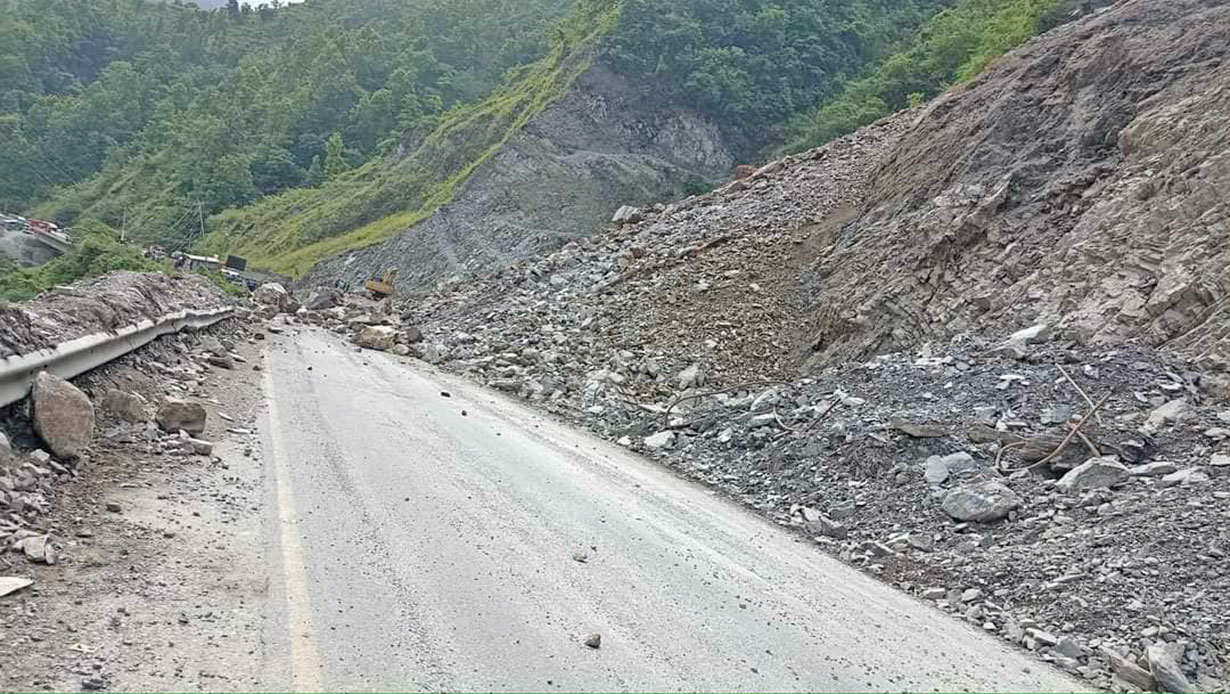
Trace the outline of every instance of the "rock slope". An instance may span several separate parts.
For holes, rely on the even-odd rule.
[[[786,158],[709,194],[621,214],[613,229],[474,281],[459,281],[391,308],[361,302],[298,314],[372,346],[424,359],[536,403],[704,482],[830,548],[834,554],[1100,686],[1117,690],[1224,691],[1230,670],[1226,595],[1230,594],[1230,400],[1225,359],[1227,251],[1224,203],[1216,193],[1226,187],[1225,68],[1230,4],[1205,0],[1124,0],[1008,54],[981,78],[936,101],[804,154]]]
[[[726,178],[736,162],[736,148],[714,124],[684,108],[662,114],[645,108],[632,86],[599,64],[590,67],[562,97],[553,103],[516,134],[460,187],[452,201],[412,228],[383,243],[327,259],[312,270],[311,278],[318,281],[342,280],[354,287],[388,267],[398,267],[402,287],[431,287],[438,281],[457,275],[467,277],[507,265],[559,247],[564,241],[597,232],[622,203],[642,204],[680,197],[688,189]]]

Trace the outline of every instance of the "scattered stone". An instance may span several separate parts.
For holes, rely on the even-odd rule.
[[[1059,490],[1067,492],[1097,489],[1108,489],[1122,483],[1131,477],[1131,473],[1129,469],[1112,456],[1105,456],[1097,458],[1092,458],[1066,473],[1059,481],[1056,486]]]
[[[80,390],[67,381],[44,371],[39,373],[35,380],[32,392],[33,420],[35,430],[56,456],[69,459],[76,458],[92,442],[94,425],[94,409],[88,397]]]
[[[599,649],[601,645],[601,635],[598,633],[593,633],[586,637],[583,642],[585,646],[591,649]]]
[[[643,439],[643,445],[650,450],[658,450],[670,447],[674,443],[676,436],[675,432],[669,430],[656,433]]]
[[[1103,647],[1101,651],[1103,656],[1109,661],[1113,674],[1124,682],[1145,691],[1151,691],[1154,687],[1154,680],[1152,674],[1109,648]]]
[[[28,537],[20,541],[19,545],[21,550],[28,559],[33,562],[46,564],[50,565],[55,564],[56,558],[55,552],[49,537],[45,535]]]
[[[1186,399],[1177,399],[1168,402],[1152,411],[1141,427],[1141,431],[1150,434],[1155,434],[1167,425],[1175,423],[1186,416],[1189,408]]]
[[[924,477],[931,486],[939,486],[951,477],[979,471],[979,467],[971,455],[963,452],[959,452],[946,456],[931,456],[925,462]]]
[[[164,432],[175,433],[181,430],[194,435],[204,433],[208,413],[200,403],[187,401],[171,397],[167,397],[159,408],[155,421]]]
[[[1159,483],[1161,487],[1166,488],[1181,485],[1190,485],[1204,483],[1210,481],[1209,476],[1201,469],[1197,467],[1193,467],[1184,469],[1168,474],[1161,478]]]
[[[1157,477],[1169,474],[1175,472],[1178,468],[1174,463],[1162,461],[1158,461],[1133,467],[1129,471],[1130,475],[1137,477]]]
[[[114,513],[119,513],[123,510],[120,503],[112,501],[108,501],[105,505],[106,511]]]
[[[1176,658],[1170,654],[1167,645],[1155,644],[1147,647],[1147,656],[1150,666],[1150,670],[1158,691],[1176,694],[1191,694],[1196,691],[1184,674]]]
[[[234,369],[235,363],[231,357],[227,356],[210,355],[206,359],[207,363],[218,368],[229,370]]]
[[[1213,454],[1208,464],[1213,467],[1230,467],[1230,455],[1222,454]]]
[[[133,423],[141,423],[148,419],[145,400],[138,395],[116,389],[110,389],[104,394],[100,404],[103,410],[112,414],[122,421]]]
[[[971,484],[952,490],[945,497],[942,503],[943,510],[952,517],[960,521],[992,522],[1006,518],[1010,512],[1020,507],[1022,503],[1021,497],[1000,482],[992,481]]]
[[[35,582],[31,579],[19,577],[4,576],[0,576],[0,597],[6,596],[28,587]]]

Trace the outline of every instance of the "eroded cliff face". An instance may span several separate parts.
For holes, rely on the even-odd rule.
[[[738,143],[731,143],[717,125],[690,111],[652,109],[632,86],[599,64],[589,69],[569,91],[530,122],[458,190],[452,202],[436,211],[431,217],[386,242],[325,260],[312,271],[312,281],[341,279],[354,285],[387,267],[399,268],[401,287],[427,287],[440,280],[498,269],[601,230],[621,204],[645,205],[677,199],[727,177],[737,161]]]
[[[821,295],[811,310],[811,363],[817,366],[971,333],[994,336],[1035,323],[1048,322],[1063,336],[1090,346],[1109,346],[1137,337],[1153,345],[1183,346],[1194,356],[1212,357],[1230,329],[1225,317],[1230,284],[1230,219],[1224,192],[1230,181],[1230,67],[1225,64],[1230,34],[1230,4],[1208,0],[1127,0],[1087,20],[1058,29],[1007,56],[976,82],[946,95],[925,109],[878,169],[861,214],[816,261],[815,276]]]

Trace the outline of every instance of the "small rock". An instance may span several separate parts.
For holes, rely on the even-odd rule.
[[[1145,691],[1151,691],[1154,687],[1153,674],[1108,648],[1103,647],[1101,652],[1110,663],[1113,674],[1125,682]]]
[[[105,505],[106,511],[114,513],[119,513],[123,510],[120,503],[112,501],[108,501]]]
[[[1209,465],[1213,467],[1230,467],[1230,455],[1222,454],[1213,454],[1210,460]]]
[[[1136,466],[1129,469],[1129,473],[1133,476],[1138,477],[1156,477],[1170,474],[1177,471],[1177,466],[1173,463],[1161,461]]]
[[[103,410],[109,412],[122,421],[133,423],[138,423],[146,421],[148,416],[145,410],[145,401],[138,395],[116,389],[110,389],[105,394],[100,403]]]
[[[235,364],[232,358],[228,356],[223,356],[211,355],[206,358],[207,363],[218,368],[229,370],[234,369]]]
[[[1187,679],[1179,665],[1176,658],[1172,656],[1167,647],[1161,644],[1155,644],[1147,648],[1147,655],[1150,666],[1150,671],[1156,683],[1157,690],[1174,694],[1189,694],[1195,691],[1191,684]]]
[[[172,434],[182,430],[194,435],[203,433],[206,423],[207,413],[204,407],[199,403],[185,401],[177,398],[167,397],[160,407],[156,417],[156,421],[162,430]]]
[[[685,390],[696,387],[704,386],[706,379],[706,373],[700,365],[695,363],[690,366],[679,373],[676,378],[680,389]]]
[[[1121,463],[1113,456],[1105,456],[1097,458],[1092,458],[1066,473],[1056,485],[1057,489],[1066,492],[1095,489],[1108,489],[1125,481],[1130,478],[1131,474],[1128,468]]]
[[[0,597],[3,597],[28,587],[35,582],[31,579],[19,577],[0,576]]]
[[[1084,655],[1083,650],[1077,641],[1072,636],[1063,636],[1058,641],[1053,648],[1055,652],[1063,656],[1071,658],[1079,658]]]
[[[1022,500],[1017,494],[1000,482],[989,481],[967,485],[950,491],[945,497],[942,503],[943,510],[953,518],[963,521],[990,522],[1006,518],[1011,511],[1021,506]]]
[[[1177,399],[1166,403],[1152,411],[1141,428],[1143,432],[1151,434],[1156,433],[1167,425],[1178,421],[1185,417],[1188,410],[1186,399]]]
[[[601,645],[601,634],[597,633],[593,633],[586,637],[583,642],[585,646],[591,649],[598,649]]]
[[[1195,484],[1204,483],[1210,481],[1209,477],[1204,471],[1197,467],[1193,467],[1184,469],[1168,474],[1161,478],[1159,483],[1161,487],[1166,488],[1181,485],[1185,486]]]
[[[669,430],[660,432],[645,438],[643,441],[644,446],[650,450],[658,450],[669,447],[674,441],[676,437],[675,432]]]
[[[572,559],[579,563],[586,563],[588,560],[588,554],[582,551],[573,552]]]

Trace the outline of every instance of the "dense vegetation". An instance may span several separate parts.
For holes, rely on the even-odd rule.
[[[840,94],[817,109],[794,118],[790,124],[787,150],[794,151],[816,146],[897,111],[928,100],[953,84],[963,82],[979,75],[992,60],[1039,33],[1054,26],[1072,12],[1074,0],[962,0],[954,6],[939,13],[929,21],[907,47],[883,61],[869,75],[848,84]]]
[[[597,58],[626,74],[663,108],[683,104],[702,109],[751,150],[781,145],[788,131],[794,148],[827,140],[977,73],[987,61],[1054,21],[1068,0],[317,0],[285,7],[274,0],[253,9],[232,1],[211,12],[174,0],[0,0],[0,138],[0,210],[24,210],[68,225],[92,218],[126,231],[127,238],[246,255],[256,265],[298,276],[324,256],[382,240],[431,214],[483,162]]]
[[[0,202],[6,209],[27,209],[49,198],[37,211],[69,223],[83,213],[146,234],[192,236],[183,219],[200,204],[205,215],[292,187],[321,182],[395,145],[403,130],[428,125],[449,107],[473,102],[493,90],[509,67],[531,61],[546,50],[545,27],[569,0],[321,0],[279,8],[238,6],[213,12],[144,0],[0,0],[0,134],[7,146],[0,151]]]
[[[644,84],[647,91],[666,105],[689,104],[716,116],[719,122],[746,130],[757,147],[772,143],[781,133],[779,127],[790,117],[837,93],[846,81],[863,73],[869,64],[888,55],[938,10],[953,3],[949,0],[622,0],[620,26],[610,39],[608,54],[616,67]]]
[[[32,298],[43,291],[84,278],[95,276],[118,270],[147,271],[164,268],[153,261],[147,259],[133,247],[120,243],[115,232],[99,222],[85,221],[77,230],[80,241],[70,252],[38,267],[21,269],[11,268],[6,272],[0,272],[0,298],[11,301],[22,301]]]

